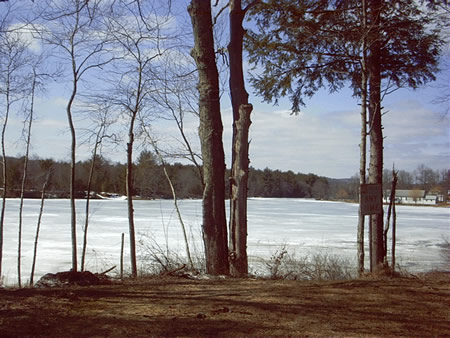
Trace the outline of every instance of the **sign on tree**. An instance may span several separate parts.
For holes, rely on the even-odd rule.
[[[382,189],[381,184],[362,184],[360,187],[361,195],[360,206],[362,215],[382,214]]]

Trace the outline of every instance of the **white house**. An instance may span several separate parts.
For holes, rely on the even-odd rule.
[[[441,197],[436,194],[426,194],[425,190],[414,189],[412,190],[404,190],[400,189],[396,190],[395,197],[395,202],[398,204],[413,204],[430,205],[434,205],[441,201]],[[390,196],[391,190],[386,190],[383,200],[386,204],[390,202]]]

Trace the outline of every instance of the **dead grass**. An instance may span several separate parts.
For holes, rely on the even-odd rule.
[[[450,336],[450,325],[449,316],[450,304],[449,275],[444,272],[409,278],[392,278],[368,277],[358,280],[310,282],[300,281],[231,279],[198,281],[172,277],[131,280],[115,285],[45,289],[0,290],[0,336],[42,335],[61,336],[90,336],[197,335],[301,335],[324,336]]]

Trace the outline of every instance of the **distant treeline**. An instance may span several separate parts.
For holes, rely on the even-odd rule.
[[[276,197],[357,200],[358,196],[359,180],[357,175],[347,179],[333,179],[311,174],[295,173],[291,171],[284,172],[277,170],[266,169],[262,170],[250,168],[248,197]],[[46,190],[48,197],[68,198],[69,194],[70,174],[70,163],[45,159],[35,159],[29,159],[27,181],[25,187],[25,197],[30,198],[40,197],[40,193],[48,171],[52,173]],[[150,151],[142,151],[134,165],[134,195],[145,199],[172,198],[172,193],[164,172],[164,168]],[[95,161],[94,172],[91,185],[91,191],[95,193],[107,192],[125,195],[126,164],[114,163],[98,155]],[[165,164],[165,169],[172,182],[178,198],[202,198],[202,187],[199,168],[193,165],[175,164]],[[412,173],[400,170],[398,188],[403,189],[421,188],[428,191],[433,190],[445,191],[448,186],[448,171],[434,171],[422,165]],[[19,197],[23,172],[23,158],[7,157],[7,197]],[[76,175],[75,188],[78,198],[83,198],[88,187],[88,179],[92,160],[78,162],[76,166]],[[390,181],[390,171],[385,169],[385,189],[389,189]]]

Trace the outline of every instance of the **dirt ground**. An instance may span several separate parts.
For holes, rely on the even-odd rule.
[[[49,289],[0,290],[0,336],[36,335],[55,336],[128,336],[161,335],[172,336],[241,335],[362,336],[450,336],[450,294],[448,273],[435,273],[422,276],[406,278],[368,278],[346,281],[324,282],[285,281],[237,279],[195,280],[173,277],[141,279],[111,285]]]

